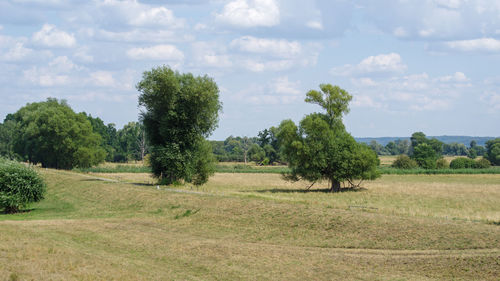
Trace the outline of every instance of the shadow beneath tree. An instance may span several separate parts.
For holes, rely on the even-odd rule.
[[[277,188],[273,189],[257,190],[251,191],[247,191],[249,192],[266,193],[333,193],[330,188],[314,189],[282,189]],[[342,188],[339,193],[350,192],[361,192],[367,190],[367,189],[362,187],[359,187],[355,188]]]

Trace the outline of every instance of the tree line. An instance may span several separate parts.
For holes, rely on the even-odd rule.
[[[75,113],[65,100],[58,100],[54,98],[49,98],[43,102],[30,103],[13,113],[7,115],[3,123],[0,123],[0,156],[14,160],[27,161],[34,164],[40,163],[43,167],[62,169],[70,169],[76,167],[88,167],[96,165],[104,161],[117,162],[124,162],[132,160],[142,160],[149,151],[144,131],[144,126],[138,122],[130,122],[121,129],[117,130],[114,124],[105,124],[99,117],[93,117],[85,112]]]
[[[377,154],[405,155],[424,169],[433,169],[443,165],[442,156],[445,152],[473,157],[484,154],[486,160],[495,165],[500,165],[500,139],[489,140],[484,148],[472,141],[469,148],[456,144],[446,144],[436,139],[428,139],[423,132],[414,133],[409,141],[397,140],[382,147],[375,142],[368,145],[357,142],[346,130],[342,117],[350,111],[348,106],[353,97],[341,87],[328,84],[320,84],[320,91],[314,90],[307,92],[305,102],[318,105],[322,111],[307,115],[297,124],[290,120],[285,120],[277,127],[273,127],[260,131],[257,137],[229,137],[223,141],[207,141],[207,137],[216,129],[222,105],[219,99],[219,90],[214,80],[207,76],[195,76],[190,73],[180,73],[164,66],[144,72],[142,80],[138,84],[140,113],[139,122],[132,122],[117,130],[114,124],[105,124],[101,119],[82,112],[76,114],[66,101],[50,98],[43,102],[29,103],[14,113],[8,115],[0,126],[0,156],[20,160],[52,168],[63,169],[94,166],[104,161],[123,162],[133,160],[142,160],[147,154],[153,174],[163,184],[173,184],[181,181],[202,184],[215,172],[215,161],[252,161],[264,165],[286,162],[291,171],[284,176],[289,180],[305,179],[313,183],[320,180],[329,180],[332,191],[339,191],[341,183],[347,182],[350,187],[357,186],[355,180],[373,179],[379,176],[376,168],[379,163]],[[467,165],[471,163],[460,160]]]

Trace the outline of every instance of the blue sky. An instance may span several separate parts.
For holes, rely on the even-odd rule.
[[[500,136],[500,1],[490,0],[360,0],[356,1],[338,0],[301,1],[297,0],[130,0],[126,1],[110,0],[7,0],[0,3],[0,120],[29,102],[43,101],[48,97],[66,99],[75,111],[85,111],[121,128],[127,122],[137,120],[138,114],[136,85],[144,71],[165,64],[180,71],[212,76],[219,86],[223,109],[218,128],[210,139],[225,139],[228,135],[254,136],[262,129],[277,125],[284,119],[300,120],[306,114],[320,109],[304,103],[305,93],[323,83],[337,84],[354,96],[350,112],[345,118],[346,127],[355,137],[407,136],[416,131],[422,131],[428,135],[455,135]]]

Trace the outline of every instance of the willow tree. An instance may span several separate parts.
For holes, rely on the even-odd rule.
[[[308,114],[297,126],[292,120],[284,120],[279,127],[278,139],[282,147],[282,151],[291,171],[284,177],[290,181],[306,180],[314,183],[320,180],[329,180],[331,192],[339,192],[341,188],[341,183],[346,182],[350,187],[359,186],[360,182],[356,183],[355,180],[372,180],[380,176],[376,168],[379,162],[377,156],[367,145],[357,143],[354,139],[346,130],[341,118],[350,111],[348,105],[353,97],[346,91],[337,86],[333,86],[329,84],[320,84],[321,91],[311,90],[306,95],[306,102],[319,105],[325,112]]]
[[[215,158],[212,153],[211,145],[205,138],[209,136],[217,126],[219,113],[221,109],[221,104],[219,100],[219,90],[215,82],[207,76],[194,76],[190,73],[182,74],[164,66],[144,72],[142,81],[138,83],[137,88],[141,93],[139,97],[139,105],[143,107],[141,115],[150,149],[150,163],[154,174],[163,184],[170,184],[181,181],[192,182],[197,185],[202,184],[207,181],[209,176],[215,172]]]

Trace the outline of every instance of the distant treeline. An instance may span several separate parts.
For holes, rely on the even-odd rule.
[[[277,127],[272,127],[259,132],[257,137],[238,137],[231,136],[222,141],[211,141],[214,154],[220,162],[247,162],[251,161],[264,165],[282,162],[279,143],[276,137],[277,133]],[[481,145],[494,139],[490,137],[477,137],[477,142],[474,137],[462,136],[444,136],[440,137],[429,137],[429,141],[435,148],[438,155],[457,156],[466,156],[470,158],[475,158],[479,156],[484,156],[486,152],[485,146]],[[366,142],[372,150],[381,156],[386,155],[412,155],[414,145],[417,139],[422,138],[426,138],[425,134],[418,132],[413,134],[411,138],[357,138],[357,142]],[[452,140],[456,140],[447,144],[439,139]],[[470,140],[467,144],[461,143],[466,140]],[[376,142],[381,139],[382,143]]]
[[[436,139],[446,144],[456,143],[463,144],[467,146],[472,142],[470,141],[475,141],[477,145],[481,146],[485,146],[487,141],[495,139],[495,137],[486,137],[464,136],[449,136],[443,135],[445,136],[429,136],[427,138]],[[359,142],[363,142],[370,145],[370,142],[375,141],[381,145],[385,146],[390,142],[396,142],[397,140],[401,141],[406,140],[410,141],[410,137],[359,137],[354,139]]]

